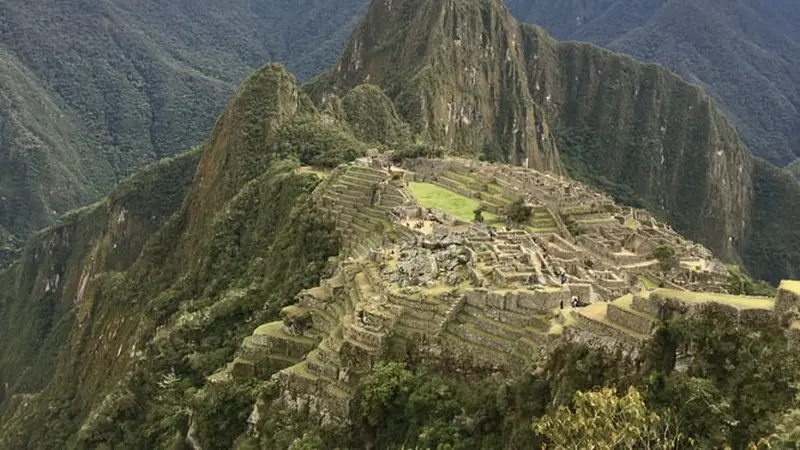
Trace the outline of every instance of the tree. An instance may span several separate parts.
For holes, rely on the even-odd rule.
[[[656,247],[653,251],[652,256],[659,262],[663,270],[667,271],[678,266],[679,263],[676,257],[675,249],[671,247],[666,245]]]
[[[598,391],[588,392],[577,392],[574,397],[574,410],[562,406],[554,412],[539,419],[533,424],[534,431],[542,435],[557,449],[573,449],[577,450],[590,449],[604,450],[617,449],[673,449],[686,442],[670,425],[669,420],[664,420],[656,414],[647,410],[643,398],[635,388],[630,387],[626,395],[619,398],[615,388],[604,388]]]
[[[485,206],[484,205],[480,205],[473,211],[474,213],[474,221],[478,223],[483,223],[484,219],[482,214],[485,210]]]
[[[525,224],[529,222],[533,212],[532,206],[527,205],[523,198],[519,198],[505,207],[505,215],[509,223],[518,225]]]

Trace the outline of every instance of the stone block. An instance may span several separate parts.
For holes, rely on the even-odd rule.
[[[576,296],[582,301],[586,302],[590,301],[591,285],[589,284],[581,284],[577,283],[573,284],[571,283],[566,285],[572,296]]]
[[[382,333],[378,333],[372,332],[358,326],[345,326],[343,330],[345,338],[372,348],[378,349],[382,346],[385,335]]]
[[[487,303],[488,291],[483,289],[478,289],[474,290],[468,290],[464,293],[466,304],[480,308],[485,308]]]
[[[613,303],[608,305],[607,314],[608,320],[623,327],[628,328],[638,333],[649,335],[655,326],[656,322],[655,318],[651,317],[648,317],[615,305]]]
[[[492,292],[490,292],[486,298],[486,305],[493,308],[500,309],[505,309],[505,295]]]
[[[255,377],[256,373],[256,367],[254,362],[245,359],[239,358],[235,358],[232,364],[231,371],[231,375],[234,379],[241,380],[249,379]]]
[[[637,311],[657,317],[661,317],[661,308],[657,294],[655,299],[652,294],[650,298],[646,297],[636,296],[635,295],[632,304],[632,308]]]

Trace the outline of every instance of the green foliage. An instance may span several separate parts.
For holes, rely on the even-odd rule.
[[[365,84],[357,86],[348,92],[342,100],[342,104],[346,119],[352,128],[355,136],[366,143],[378,143],[394,147],[408,144],[411,138],[408,126],[398,116],[393,104],[380,87],[373,85]]]
[[[474,222],[479,223],[483,223],[484,221],[483,213],[486,209],[484,205],[482,204],[481,204],[473,211],[474,215]]]
[[[275,141],[276,153],[284,157],[296,157],[302,164],[327,167],[335,167],[340,164],[351,161],[364,154],[365,145],[336,123],[324,120],[320,114],[298,114],[286,127],[282,128],[278,137]]]
[[[123,5],[117,0],[87,5],[66,2],[53,7],[14,0],[3,3],[4,37],[0,55],[0,120],[3,124],[0,139],[0,254],[5,246],[2,229],[22,240],[31,232],[69,210],[89,203],[108,193],[115,183],[141,166],[199,143],[204,139],[236,87],[250,71],[269,61],[283,62],[299,79],[306,80],[332,65],[364,4],[359,0],[275,4],[246,0],[224,5],[205,0],[190,4],[157,5],[151,2]],[[59,24],[38,19],[51,14],[60,17]],[[95,19],[101,17],[110,26],[97,26]]]
[[[776,286],[782,279],[793,279],[800,278],[800,228],[795,225],[800,222],[800,208],[796,205],[800,195],[800,183],[784,172],[760,160],[755,160],[753,172],[754,194],[752,209],[746,231],[742,254],[745,266],[755,279],[765,280]]]
[[[401,363],[379,363],[362,381],[356,401],[358,406],[356,413],[358,421],[367,433],[370,441],[377,443],[380,448],[429,448],[448,449],[487,448],[534,448],[538,443],[529,426],[531,418],[543,410],[543,386],[539,380],[525,376],[505,381],[498,379],[471,379],[459,380],[448,378],[422,370],[411,370]]]
[[[681,431],[695,440],[703,449],[729,443],[735,448],[741,448],[770,434],[773,426],[772,415],[784,411],[792,406],[792,400],[798,392],[795,382],[800,369],[800,358],[788,344],[786,334],[771,318],[763,322],[739,323],[723,311],[711,307],[698,314],[676,318],[658,333],[650,355],[656,360],[654,370],[643,380],[646,386],[648,403],[654,410],[670,409],[675,412]],[[685,372],[675,370],[677,362],[686,365]],[[677,361],[675,356],[682,356],[685,360]]]
[[[253,407],[254,391],[254,386],[232,382],[210,383],[199,397],[193,400],[193,417],[197,425],[197,439],[203,443],[203,448],[216,449],[230,449],[233,441],[246,430],[248,417]],[[223,416],[226,420],[220,420]]]
[[[725,286],[728,292],[733,295],[743,295],[769,297],[775,297],[777,293],[776,289],[764,281],[754,281],[751,277],[744,273],[737,267],[730,268],[727,282]]]
[[[516,225],[524,225],[529,223],[533,213],[533,207],[527,204],[523,198],[518,198],[506,206],[504,210],[505,219],[511,224]]]
[[[628,184],[616,182],[608,178],[606,174],[593,169],[593,157],[601,150],[602,142],[598,136],[591,131],[580,131],[572,128],[568,129],[560,128],[555,133],[564,163],[568,173],[571,178],[591,184],[612,196],[617,203],[637,208],[647,208],[646,202]]]
[[[653,249],[652,257],[658,261],[662,269],[663,270],[667,271],[678,267],[679,263],[678,259],[676,257],[676,253],[674,248],[670,246],[666,245],[662,245]]]
[[[409,144],[393,151],[391,158],[392,162],[396,164],[401,164],[405,159],[424,158],[440,158],[444,156],[444,150],[442,147],[423,143],[416,143],[412,144]]]
[[[622,449],[669,449],[684,448],[680,445],[690,445],[667,424],[656,414],[648,410],[641,395],[635,388],[630,387],[626,395],[618,397],[615,389],[606,388],[593,392],[579,392],[575,394],[573,411],[564,406],[535,422],[534,427],[537,432],[545,437],[558,450],[594,448],[601,450]]]

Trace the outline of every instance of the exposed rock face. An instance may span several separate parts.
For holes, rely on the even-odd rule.
[[[748,150],[705,92],[658,66],[642,63],[586,44],[558,43],[537,27],[519,25],[500,2],[456,0],[441,1],[397,0],[373,2],[352,36],[335,69],[316,80],[308,88],[315,100],[334,92],[340,95],[365,82],[381,86],[416,132],[456,153],[478,154],[542,170],[561,172],[563,161],[572,171],[630,193],[661,218],[670,221],[678,231],[698,240],[727,260],[737,260],[752,207],[751,159]]]
[[[528,160],[531,167],[554,171],[561,171],[561,163],[542,111],[535,105],[527,88],[528,83],[523,57],[522,36],[518,26],[507,12],[486,2],[457,0],[437,1],[403,0],[399,1],[373,1],[366,15],[357,27],[335,69],[312,85],[310,89],[317,100],[326,92],[344,92],[363,83],[378,84],[394,100],[399,112],[411,125],[413,130],[455,153],[473,155],[485,155],[493,159],[521,164]]]
[[[736,258],[735,243],[743,237],[753,195],[751,178],[752,165],[749,152],[724,116],[719,112],[711,99],[700,87],[688,84],[662,67],[638,62],[628,57],[602,50],[589,44],[554,41],[539,27],[524,26],[523,31],[530,88],[535,100],[545,107],[550,123],[568,135],[567,140],[586,139],[597,144],[581,148],[576,145],[559,148],[565,155],[614,183],[630,186],[635,194],[644,201],[653,212],[665,218],[679,231],[693,238],[700,237],[719,255],[731,259]]]

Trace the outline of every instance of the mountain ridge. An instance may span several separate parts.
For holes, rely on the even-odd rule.
[[[348,32],[353,19],[363,6],[359,0],[342,0],[336,4],[308,1],[296,4],[265,4],[248,0],[236,0],[221,6],[209,1],[166,4],[152,0],[125,2],[106,0],[92,4],[75,0],[60,2],[10,0],[0,5],[0,13],[5,19],[0,29],[2,59],[7,62],[0,71],[0,105],[3,110],[0,142],[0,190],[0,252],[9,254],[0,263],[8,262],[20,249],[9,241],[19,242],[29,233],[50,223],[57,216],[106,195],[116,183],[140,166],[184,150],[201,141],[210,130],[235,86],[251,71],[269,60],[282,60],[301,77],[309,78],[328,65]],[[50,117],[45,125],[37,117]],[[301,7],[305,14],[293,14]]]
[[[513,437],[493,435],[492,447],[539,447],[530,424],[549,409],[509,410],[511,388],[566,406],[572,393],[646,370],[603,352],[595,353],[580,343],[642,343],[661,317],[692,310],[685,327],[654,341],[651,381],[675,383],[673,391],[655,391],[678,406],[697,392],[694,382],[714,389],[713,403],[736,405],[694,428],[697,410],[679,409],[693,436],[715,442],[746,443],[773,431],[764,411],[781,414],[793,405],[790,379],[798,371],[785,326],[795,324],[798,301],[791,282],[772,290],[749,280],[639,209],[615,205],[605,196],[555,175],[520,168],[443,159],[412,160],[448,149],[451,153],[490,156],[524,147],[482,145],[499,140],[506,126],[472,133],[461,152],[448,138],[445,125],[464,122],[442,107],[425,111],[440,130],[432,133],[419,115],[407,128],[399,121],[415,110],[398,104],[403,92],[420,106],[430,84],[412,82],[386,94],[377,86],[355,86],[348,92],[325,92],[338,81],[327,75],[300,89],[285,68],[270,63],[243,83],[201,148],[135,174],[108,199],[65,217],[62,223],[33,236],[22,258],[0,273],[0,367],[2,406],[0,446],[90,448],[114,446],[239,448],[300,446],[325,418],[276,407],[297,392],[341,405],[352,396],[340,386],[365,390],[359,404],[369,406],[368,381],[385,374],[375,355],[390,354],[421,368],[428,361],[472,391],[475,377],[497,376],[496,355],[534,381],[510,388],[504,379],[472,400],[499,399],[467,418],[449,390],[429,389],[436,402],[414,403],[424,411],[445,403],[455,412],[440,423],[451,425],[440,437],[412,430],[410,440],[438,443],[474,435],[475,423],[507,432],[505,417],[514,417]],[[738,175],[737,158],[749,156],[702,92],[657,68],[638,66],[623,57],[569,44],[562,50],[534,30],[518,32],[537,46],[542,66],[530,65],[533,58],[485,65],[514,68],[491,80],[509,88],[547,86],[556,106],[529,104],[512,104],[500,124],[532,108],[546,124],[569,171],[609,148],[621,148],[619,160],[630,148],[592,139],[597,91],[612,90],[594,71],[628,70],[635,81],[652,82],[652,95],[677,92],[668,132],[701,139],[702,146],[670,148],[704,178],[706,190],[720,190]],[[796,269],[781,251],[789,251],[780,217],[793,218],[792,196],[769,197],[775,192],[793,193],[788,175],[761,160],[751,162],[752,195],[765,203],[736,211],[772,223],[708,224],[705,233],[729,227],[751,234],[757,224],[764,266],[777,278]],[[501,28],[509,16],[493,2],[428,2],[422,11],[468,12],[467,20]],[[699,380],[674,377],[676,347],[703,348],[695,367]],[[738,378],[708,342],[734,343],[736,362],[750,367]],[[378,423],[355,429],[366,433],[340,446],[359,447],[380,442]],[[542,366],[534,357],[550,351],[547,344],[569,338],[575,342]],[[635,195],[635,183],[620,178],[608,180],[617,195]],[[578,296],[592,308],[574,312],[560,307]],[[639,113],[648,123],[646,137],[660,136],[662,125]],[[629,139],[620,107],[620,127],[605,138]],[[757,390],[743,402],[733,402],[752,379]],[[453,78],[436,86],[460,88],[472,78]],[[695,296],[677,283],[716,290]],[[452,27],[433,27],[446,32],[441,41],[455,46]],[[402,391],[409,374],[387,374]],[[377,327],[385,322],[402,321],[392,335]],[[457,60],[453,67],[437,67],[447,76],[464,70]],[[760,402],[772,387],[781,393],[773,403]],[[466,89],[463,100],[494,98]],[[503,39],[490,46],[504,62]],[[478,420],[480,412],[500,418],[495,423]],[[718,144],[723,147],[723,164],[714,165]],[[574,143],[563,123],[579,129]],[[742,410],[749,415],[744,423],[731,425]],[[585,72],[583,81],[561,65]],[[554,168],[549,157],[531,163]],[[672,176],[653,171],[652,175],[674,183]],[[392,442],[409,442],[399,431]],[[548,154],[530,146],[527,155]],[[761,297],[729,296],[717,290]],[[391,157],[402,165],[382,166]],[[448,233],[433,236],[441,224]]]
[[[701,85],[709,92],[728,115],[744,140],[755,154],[781,166],[792,161],[800,150],[800,141],[796,132],[800,118],[800,94],[796,88],[800,75],[795,55],[800,51],[800,37],[794,25],[800,17],[792,1],[777,0],[769,2],[746,1],[733,3],[715,0],[706,0],[698,2],[657,0],[640,2],[624,0],[595,0],[588,2],[534,2],[526,0],[509,0],[505,2],[519,20],[540,24],[559,39],[588,41],[642,60],[662,63],[688,81]]]

